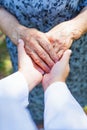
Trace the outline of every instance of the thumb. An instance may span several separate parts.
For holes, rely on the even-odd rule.
[[[62,58],[61,57],[61,62],[63,62],[65,64],[69,63],[70,56],[72,52],[69,48],[68,50],[65,51]]]
[[[19,39],[18,42],[18,56],[19,58],[24,57],[25,53],[24,45],[24,41],[21,39]]]

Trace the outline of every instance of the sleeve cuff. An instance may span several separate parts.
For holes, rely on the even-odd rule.
[[[66,88],[67,90],[67,86],[65,82],[55,82],[53,83],[49,86],[45,92],[45,96],[46,94],[47,96],[50,91],[54,91],[55,87],[56,88],[60,89],[60,86],[62,88]]]
[[[27,106],[29,104],[28,100],[28,96],[29,92],[28,85],[24,77],[21,72],[19,72],[19,71],[5,78],[0,81],[0,91],[1,89],[0,95],[3,96],[7,96],[15,99],[21,102],[22,105],[23,103],[23,106]]]
[[[47,90],[45,92],[45,97],[44,101],[47,106],[49,100],[51,102],[55,105],[55,102],[53,101],[55,101],[60,104],[61,107],[62,103],[68,102],[67,101],[70,95],[70,92],[66,84],[64,83],[66,82],[56,82],[52,84],[47,88]]]

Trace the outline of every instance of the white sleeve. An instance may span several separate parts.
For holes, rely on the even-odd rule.
[[[61,82],[57,82],[55,83],[54,83],[48,87],[45,93],[45,97],[44,102],[45,102],[44,119],[44,128],[47,130],[51,130],[49,129],[55,130],[53,129],[59,130],[57,129],[62,129],[66,130],[67,129],[71,130],[76,129],[87,129],[87,117],[83,110],[79,104],[72,95],[69,90],[65,83]]]
[[[25,108],[29,103],[28,100],[28,94],[29,92],[27,83],[24,77],[21,72],[20,73],[19,71],[5,78],[0,80],[0,97],[3,97],[1,96],[5,97],[5,96],[13,98],[17,100],[22,103]]]

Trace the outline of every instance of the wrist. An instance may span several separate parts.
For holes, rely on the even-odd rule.
[[[45,76],[44,78],[46,79],[43,79],[43,87],[45,92],[47,88],[52,84],[56,82],[65,82],[66,80],[66,79],[59,77],[56,78],[52,77],[49,78]]]
[[[15,26],[12,28],[13,32],[11,34],[11,39],[13,42],[14,43],[17,45],[18,43],[18,41],[20,38],[21,40],[24,34],[24,31],[25,27],[18,23],[17,22],[16,26]]]
[[[87,10],[83,10],[78,16],[71,20],[71,23],[74,23],[72,25],[74,28],[73,33],[72,31],[73,35],[73,39],[77,39],[81,37],[81,36],[87,32]]]
[[[24,76],[29,88],[29,91],[31,91],[36,85],[40,83],[42,79],[42,74],[41,76],[40,72],[36,71],[38,70],[31,69],[31,72],[30,70],[28,74],[28,70],[24,71],[26,70],[19,69],[19,73],[20,71],[23,75]],[[37,77],[37,78],[36,79],[36,77]]]
[[[70,20],[70,25],[72,26],[71,29],[71,37],[73,40],[77,40],[78,39],[85,33],[84,28],[81,22],[79,22],[79,19],[72,19],[74,20]]]

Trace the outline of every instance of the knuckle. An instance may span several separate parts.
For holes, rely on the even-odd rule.
[[[44,53],[43,57],[45,60],[48,59],[48,56],[45,54]]]
[[[47,56],[46,53],[45,53],[41,51],[40,51],[39,55],[41,56],[39,57],[46,59]]]
[[[54,64],[54,62],[49,62],[50,64],[48,65],[52,68]]]
[[[32,50],[29,50],[30,57],[31,56],[33,56],[33,54]]]
[[[34,59],[36,63],[40,65],[41,63],[40,59],[38,58],[36,58]]]
[[[50,54],[52,50],[53,51],[51,47],[52,46],[50,46],[48,45],[47,47]]]
[[[46,49],[50,52],[51,50],[51,45],[47,44],[45,44]]]
[[[30,39],[28,35],[26,35],[25,38],[26,41],[29,41]]]
[[[33,42],[34,40],[35,39],[27,35],[25,37],[25,41],[29,43],[27,44],[31,44],[31,45],[35,42]]]

